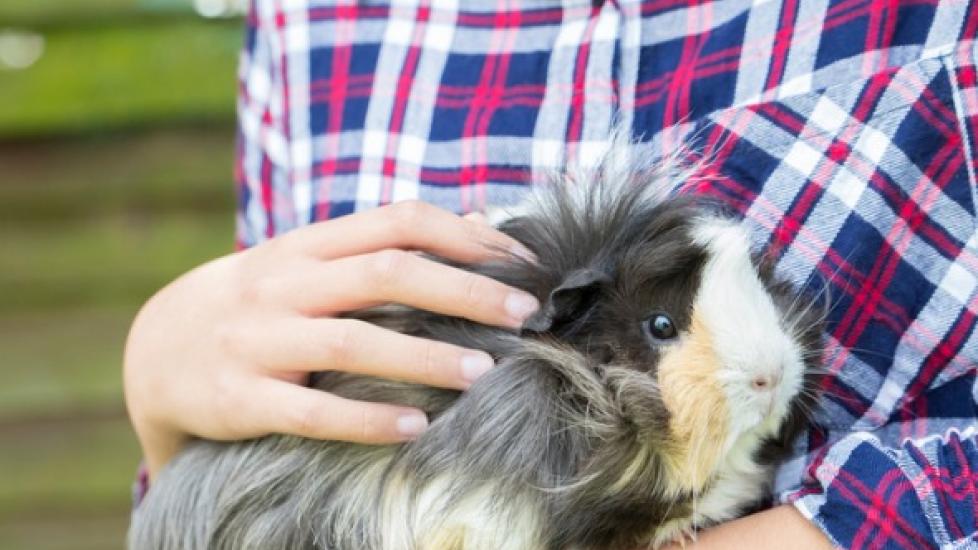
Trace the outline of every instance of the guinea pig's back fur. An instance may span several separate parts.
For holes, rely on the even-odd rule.
[[[676,344],[651,342],[643,323],[651,302],[669,311],[685,340],[697,321],[694,303],[712,252],[696,240],[697,227],[723,216],[692,199],[663,199],[661,190],[675,174],[660,168],[620,172],[604,166],[587,175],[588,184],[568,189],[562,180],[540,191],[530,212],[505,223],[502,229],[526,244],[539,258],[533,262],[517,258],[472,268],[535,294],[544,306],[521,334],[397,306],[362,311],[357,317],[409,334],[489,351],[498,365],[464,393],[337,372],[317,373],[311,382],[316,388],[352,399],[410,405],[426,411],[432,424],[420,438],[404,445],[370,446],[276,435],[238,443],[194,442],[162,471],[133,517],[128,544],[135,549],[308,548],[338,550],[440,550],[623,549],[666,542],[697,526],[731,518],[764,497],[773,461],[791,439],[814,396],[813,349],[804,349],[804,371],[787,410],[734,437],[693,445],[676,435],[677,419],[685,415],[663,393],[657,366],[675,356]],[[817,347],[818,322],[804,318],[811,309],[787,308],[799,346]],[[795,303],[780,296],[790,290],[763,273],[759,274],[775,305]],[[727,420],[691,415],[692,438],[719,428],[704,425],[716,421],[729,431]],[[702,471],[688,472],[676,463],[696,463],[710,445],[721,448]]]

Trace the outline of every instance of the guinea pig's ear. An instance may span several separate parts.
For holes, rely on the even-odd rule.
[[[597,298],[600,285],[611,281],[611,277],[605,272],[589,268],[582,268],[570,272],[558,287],[552,290],[538,312],[529,318],[523,325],[523,330],[540,333],[550,331],[555,331],[567,324],[582,319],[593,307]]]

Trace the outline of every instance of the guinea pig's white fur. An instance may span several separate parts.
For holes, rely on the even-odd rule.
[[[129,538],[130,548],[316,548],[334,550],[627,550],[681,539],[698,528],[733,518],[766,498],[774,466],[806,421],[805,411],[813,405],[821,328],[804,296],[773,276],[771,264],[753,251],[745,227],[713,205],[693,198],[667,196],[676,182],[690,176],[675,163],[638,161],[616,148],[595,168],[560,173],[500,228],[534,251],[538,260],[513,259],[469,268],[535,294],[544,306],[519,333],[396,306],[356,313],[356,317],[409,334],[489,351],[498,365],[464,393],[335,372],[315,374],[312,386],[351,399],[399,403],[425,410],[432,420],[429,430],[415,441],[397,446],[367,446],[275,436],[239,443],[195,442],[163,471],[135,515]],[[650,321],[664,316],[676,332],[655,334]]]
[[[704,445],[690,452],[690,460],[679,466],[684,474],[671,479],[687,479],[691,485],[677,489],[698,488],[707,478],[714,477],[712,487],[701,496],[690,519],[677,520],[659,532],[655,543],[664,543],[690,532],[694,526],[716,523],[734,517],[744,495],[761,494],[769,484],[769,470],[757,463],[753,456],[764,440],[775,436],[794,398],[802,389],[805,367],[802,350],[782,324],[782,316],[760,278],[751,258],[749,238],[743,226],[730,220],[704,217],[694,229],[695,239],[709,251],[700,287],[693,305],[694,330],[674,349],[667,352],[659,366],[660,381],[665,384],[677,377],[702,376],[716,381],[729,407],[723,419],[728,425],[706,424],[709,434],[694,437]],[[662,390],[671,411],[687,406],[709,408],[710,402],[688,397],[679,386],[672,391],[665,386]],[[715,418],[715,411],[697,410],[687,412],[687,419]],[[707,342],[708,353],[694,352],[688,348]]]

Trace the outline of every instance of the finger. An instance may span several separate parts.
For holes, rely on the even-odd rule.
[[[484,225],[490,225],[488,217],[484,214],[480,212],[472,212],[465,215],[464,214],[463,219]]]
[[[423,250],[434,255],[466,263],[476,263],[511,254],[531,258],[532,254],[522,244],[488,225],[467,220],[444,210],[419,201],[408,201],[310,225],[288,233],[284,237],[311,254],[328,259],[362,254],[388,248]]]
[[[386,250],[380,252],[324,262],[295,273],[294,280],[286,290],[292,294],[288,302],[301,311],[310,314],[335,314],[392,302],[447,315],[461,317],[484,324],[518,328],[539,308],[539,302],[530,294],[513,288],[491,278],[445,265],[432,260],[399,250]]]
[[[401,334],[360,320],[350,319],[312,319],[298,318],[274,323],[262,329],[262,338],[243,339],[237,351],[258,363],[274,369],[309,371],[336,370],[454,389],[466,389],[479,377],[495,366],[492,357],[485,352],[467,349],[441,342]]]
[[[397,443],[415,438],[428,427],[427,415],[417,409],[395,405],[363,402],[347,399],[325,392],[274,379],[267,379],[260,383],[263,406],[256,412],[263,420],[265,429],[270,432],[290,434],[314,439],[339,440],[371,444]]]

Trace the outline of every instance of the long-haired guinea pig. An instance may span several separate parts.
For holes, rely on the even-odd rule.
[[[654,548],[697,529],[742,514],[767,496],[775,462],[805,421],[805,411],[813,406],[821,329],[805,296],[776,279],[761,255],[752,252],[747,230],[718,209],[698,200],[662,194],[678,176],[670,165],[619,169],[610,160],[573,178],[566,173],[538,189],[529,206],[500,226],[536,254],[536,261],[517,259],[470,268],[535,294],[544,306],[519,333],[402,307],[385,306],[356,316],[405,333],[489,351],[498,365],[464,393],[338,372],[317,373],[311,382],[316,388],[351,399],[405,404],[427,411],[430,428],[416,440],[401,445],[371,446],[276,435],[238,443],[194,442],[163,470],[134,516],[128,544],[134,549],[535,550]]]

